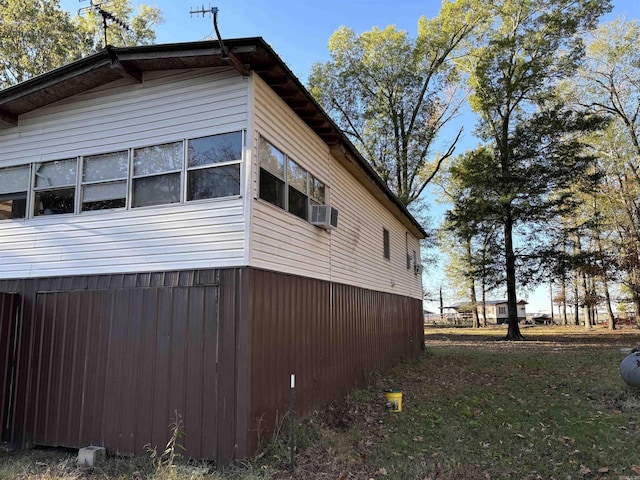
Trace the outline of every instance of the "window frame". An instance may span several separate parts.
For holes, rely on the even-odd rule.
[[[31,172],[31,189],[29,193],[31,206],[28,218],[47,217],[53,215],[75,215],[77,211],[79,171],[80,156],[70,157],[60,159],[46,160],[32,163]],[[37,187],[38,167],[43,165],[57,163],[59,162],[75,162],[75,176],[73,184],[62,184],[51,187]],[[35,210],[37,206],[37,197],[40,192],[50,192],[73,189],[73,211],[69,212],[56,213],[46,214],[47,213],[36,214]]]
[[[383,258],[390,261],[391,251],[390,233],[389,230],[383,227]]]
[[[131,210],[142,208],[157,207],[167,205],[183,204],[184,177],[185,157],[185,139],[180,140],[170,141],[158,144],[136,147],[132,148],[130,163],[130,182],[131,182],[129,207]],[[151,149],[155,147],[163,147],[173,145],[178,146],[177,143],[182,143],[181,147],[176,150],[181,151],[182,159],[180,168],[175,168],[158,172],[146,173],[135,175],[136,160],[136,151],[142,151],[146,149]],[[175,175],[179,176],[177,181],[178,193],[176,201],[156,203],[151,203],[140,205],[135,205],[135,198],[136,180],[142,180],[168,178]]]
[[[262,134],[257,134],[257,145],[258,186],[257,199],[258,199],[297,217],[305,222],[309,222],[311,217],[311,209],[313,205],[326,205],[327,201],[329,188],[326,182],[325,182],[312,173],[297,160],[278,147]],[[266,142],[270,149],[275,150],[281,154],[283,158],[283,178],[278,177],[270,168],[263,167],[262,159],[260,154],[261,148],[261,142]],[[263,196],[263,174],[273,178],[277,182],[282,182],[283,196],[282,206]],[[299,215],[292,210],[290,199],[290,189],[294,189],[298,193],[305,197],[305,216]],[[305,192],[303,192],[296,186],[290,182],[290,163],[294,164],[305,173]],[[312,186],[314,181],[318,183],[322,186],[323,196],[322,203],[319,202],[319,198],[314,196]]]
[[[79,193],[77,201],[77,214],[95,213],[102,211],[109,211],[127,209],[129,208],[130,194],[130,178],[133,149],[129,149],[117,150],[103,153],[83,155],[80,160],[80,167],[78,183],[78,189]],[[85,167],[87,164],[87,159],[94,157],[98,157],[117,154],[126,152],[127,158],[127,170],[126,177],[113,178],[106,180],[98,180],[84,181]],[[121,207],[114,207],[83,210],[84,200],[84,189],[88,186],[114,184],[124,182],[125,186],[125,192],[124,205]]]
[[[19,200],[24,200],[24,214],[20,217],[16,217],[10,216],[6,218],[0,218],[0,222],[6,220],[24,220],[30,217],[31,199],[33,168],[33,164],[30,164],[24,165],[17,165],[0,168],[0,172],[11,170],[26,170],[26,190],[8,191],[4,193],[0,192],[0,203],[12,202]],[[13,203],[11,205],[11,212],[13,212]]]
[[[72,211],[55,215],[86,215],[112,211],[128,211],[141,208],[150,208],[191,203],[219,201],[225,199],[242,198],[246,188],[246,143],[247,133],[246,129],[230,130],[194,137],[169,140],[147,145],[138,145],[104,151],[94,151],[80,155],[41,160],[25,164],[0,167],[0,171],[23,168],[28,170],[28,185],[26,191],[16,192],[14,196],[26,194],[25,205],[25,215],[14,220],[31,220],[45,215],[35,211],[37,198],[44,192],[60,190],[72,190]],[[238,180],[237,194],[202,198],[190,200],[188,189],[189,173],[198,170],[212,170],[216,168],[226,168],[237,164]],[[191,141],[212,137],[239,134],[239,158],[237,159],[189,167],[188,146]],[[134,206],[134,197],[135,181],[146,178],[159,177],[179,174],[177,201],[170,203],[155,203],[146,205]],[[135,167],[135,151],[179,143],[180,167],[164,171],[134,175]],[[107,185],[121,182],[126,183],[124,207],[83,209],[84,188],[93,185]],[[104,180],[84,180],[86,160],[95,157],[113,155],[126,152],[127,157],[127,177],[120,176]],[[74,183],[52,186],[37,186],[37,169],[43,165],[66,161],[75,162],[74,172],[75,178]],[[2,197],[9,197],[14,192],[10,192]],[[4,220],[13,220],[10,218],[1,218],[0,222]],[[3,203],[12,199],[4,199]]]
[[[246,141],[246,130],[235,130],[230,132],[225,132],[197,137],[184,140],[184,156],[183,197],[185,203],[203,202],[227,198],[232,198],[236,197],[241,198],[243,195],[243,175],[244,153]],[[189,199],[189,173],[202,170],[210,170],[227,167],[234,165],[238,165],[239,179],[239,184],[238,193],[233,195],[220,196],[195,199]],[[240,132],[240,158],[238,159],[219,162],[215,162],[205,165],[189,166],[189,143],[195,140],[205,139],[211,137],[235,134]]]

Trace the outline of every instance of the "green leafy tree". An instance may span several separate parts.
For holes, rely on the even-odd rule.
[[[444,127],[457,112],[463,99],[459,91],[458,75],[451,58],[478,25],[487,18],[479,7],[482,3],[472,0],[444,1],[440,14],[432,19],[420,18],[416,40],[391,25],[382,30],[376,28],[358,35],[351,29],[342,26],[329,39],[330,61],[313,65],[309,81],[310,91],[322,106],[326,109],[403,204],[408,205],[417,200],[443,163],[453,153],[459,132],[442,154],[434,152],[436,140]]]
[[[68,13],[61,10],[58,0],[0,0],[0,88],[4,88],[69,62],[77,57],[78,34]]]
[[[0,88],[5,88],[68,63],[102,48],[102,21],[94,10],[89,10],[85,16],[72,17],[60,7],[59,0],[0,0]],[[158,8],[140,5],[135,16],[128,0],[117,0],[109,4],[112,13],[129,23],[130,29],[125,31],[117,24],[111,25],[108,32],[110,43],[117,46],[144,44],[152,43],[155,39],[154,26],[161,22],[162,18]]]
[[[487,155],[493,166],[478,187],[478,195],[489,193],[492,200],[484,213],[503,229],[508,317],[507,339],[521,339],[516,310],[517,254],[514,245],[518,227],[522,227],[523,234],[534,233],[533,226],[544,223],[570,206],[569,187],[588,167],[591,158],[583,154],[583,146],[579,140],[585,133],[601,127],[602,120],[567,109],[556,96],[557,82],[575,73],[583,54],[582,33],[595,27],[600,16],[612,7],[607,0],[502,0],[493,3],[494,21],[466,64],[472,89],[471,105],[480,118],[479,131],[491,154]]]
[[[598,152],[604,171],[598,212],[603,218],[601,231],[607,242],[599,238],[599,247],[605,254],[607,250],[616,252],[618,269],[630,294],[636,315],[640,317],[640,261],[638,255],[640,251],[640,154],[640,54],[636,46],[640,43],[640,25],[637,20],[629,21],[617,19],[601,25],[596,29],[587,48],[586,62],[575,77],[568,83],[566,90],[574,102],[601,114],[609,115],[613,121],[606,133],[589,140],[591,144]]]
[[[453,204],[453,208],[448,214],[440,230],[440,243],[447,255],[446,273],[450,284],[457,290],[459,295],[468,298],[471,303],[475,327],[480,327],[480,317],[486,327],[486,293],[497,287],[504,279],[503,268],[500,264],[501,253],[498,247],[498,232],[495,226],[483,216],[484,196],[478,196],[470,181],[469,175],[474,175],[467,168],[472,164],[474,172],[482,172],[481,166],[487,153],[483,147],[456,158],[446,172],[437,183],[441,188],[444,202]],[[479,285],[482,297],[479,302],[477,292]]]
[[[107,25],[106,36],[108,45],[119,46],[147,45],[155,42],[156,37],[154,28],[163,21],[161,12],[158,7],[140,4],[135,12],[129,0],[112,0],[103,8],[120,22],[106,19]],[[105,47],[105,40],[104,21],[102,15],[94,8],[87,8],[83,14],[75,16],[73,20],[81,37],[81,47],[84,54],[92,53]]]

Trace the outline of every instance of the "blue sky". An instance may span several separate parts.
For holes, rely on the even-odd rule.
[[[307,77],[313,63],[328,60],[328,39],[335,30],[344,25],[360,33],[377,26],[383,28],[391,24],[402,30],[407,30],[412,36],[416,35],[418,18],[423,15],[430,18],[438,14],[441,0],[397,0],[393,2],[378,0],[216,0],[209,3],[189,3],[178,0],[149,0],[142,2],[131,0],[133,6],[143,3],[157,6],[163,11],[164,23],[156,27],[157,43],[167,43],[196,41],[211,37],[214,33],[211,16],[189,15],[191,10],[218,8],[218,25],[223,38],[262,37],[268,42],[299,79],[306,84]],[[622,15],[628,20],[640,18],[640,2],[636,0],[614,0],[614,11],[605,18],[606,21]],[[548,287],[541,287],[527,297],[530,302],[528,310],[533,311],[549,308]],[[74,14],[81,8],[89,5],[89,0],[60,0],[62,8]],[[464,150],[475,142],[472,133],[474,126],[467,124],[458,151]],[[434,205],[431,213],[437,218],[444,209],[440,206]],[[469,117],[459,121],[469,123]],[[452,128],[452,137],[458,128]],[[444,138],[443,143],[450,139]]]
[[[429,17],[437,15],[441,4],[440,0],[397,0],[393,2],[377,0],[215,0],[204,4],[205,9],[216,6],[219,10],[218,23],[223,38],[262,37],[270,44],[295,74],[305,83],[311,66],[314,62],[328,60],[327,42],[331,34],[342,25],[352,28],[359,33],[370,29],[374,26],[384,27],[391,24],[412,34],[416,34],[418,18],[422,15]],[[131,0],[133,6],[143,3],[159,6],[166,21],[156,29],[158,43],[168,43],[200,40],[214,34],[210,16],[205,17],[189,14],[190,10],[198,10],[204,5],[174,0],[150,0],[143,2]],[[640,17],[640,2],[636,0],[615,0],[612,16],[625,15],[627,19]],[[61,0],[61,7],[74,14],[81,8],[89,4],[89,0]]]

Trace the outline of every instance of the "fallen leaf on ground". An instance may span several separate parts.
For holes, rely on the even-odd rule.
[[[635,473],[636,473],[640,474],[640,465],[633,465],[631,468],[631,470]]]
[[[607,473],[609,472],[609,468],[605,466],[603,467],[602,467],[598,469],[598,473]]]
[[[376,473],[376,475],[381,475],[386,476],[387,474],[387,470],[383,467],[381,467]]]

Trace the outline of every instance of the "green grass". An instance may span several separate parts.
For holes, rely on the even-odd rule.
[[[283,432],[256,458],[225,470],[177,464],[176,468],[160,470],[148,459],[126,460],[112,459],[102,468],[91,471],[77,470],[62,457],[34,460],[35,453],[0,456],[0,478],[42,479],[65,478],[184,480],[191,479],[229,480],[234,479],[420,479],[640,479],[640,391],[624,384],[619,375],[620,347],[633,347],[640,338],[638,329],[612,333],[604,330],[533,328],[525,332],[528,341],[515,343],[496,341],[505,333],[499,329],[436,329],[427,331],[427,349],[420,359],[402,364],[384,375],[372,375],[370,388],[360,390],[297,424],[296,474],[289,473],[289,443]],[[403,390],[403,412],[389,413],[384,409],[386,387]],[[11,466],[12,460],[23,458],[23,464]]]

